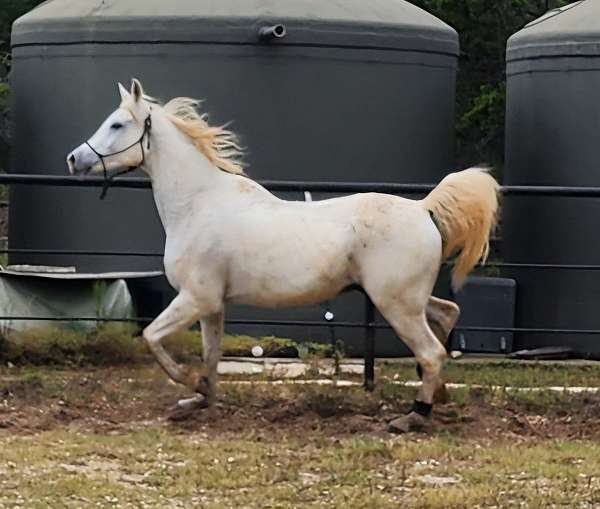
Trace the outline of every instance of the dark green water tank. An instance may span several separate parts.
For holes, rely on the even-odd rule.
[[[509,38],[507,50],[506,185],[600,186],[599,144],[600,120],[600,1],[588,0],[571,4],[565,8],[551,11]],[[509,262],[559,264],[600,264],[600,243],[598,235],[600,212],[600,198],[528,197],[506,197],[504,207],[504,257]],[[521,269],[510,271],[509,275],[518,280],[517,326],[531,328],[600,329],[600,271]],[[600,352],[600,337],[591,335],[557,334],[519,334],[516,339],[516,348],[566,345],[581,353]]]
[[[65,173],[64,154],[87,138],[118,103],[116,82],[139,77],[149,93],[163,99],[184,95],[206,99],[204,106],[215,124],[230,121],[248,148],[249,174],[255,178],[302,180],[369,181],[426,183],[438,181],[454,163],[453,127],[458,39],[456,32],[436,18],[403,0],[136,0],[49,0],[17,21],[13,26],[14,170],[24,173]],[[149,191],[115,190],[101,203],[95,190],[15,187],[11,194],[10,246],[14,248],[75,249],[110,251],[162,251],[164,237]],[[83,270],[154,269],[161,266],[161,259],[126,257],[19,256],[14,261],[74,265]],[[283,23],[286,33],[283,38],[260,39],[260,29]]]

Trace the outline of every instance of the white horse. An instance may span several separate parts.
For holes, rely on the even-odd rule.
[[[130,92],[119,84],[121,103],[91,138],[68,155],[67,164],[72,175],[140,167],[150,176],[157,208],[166,232],[164,266],[169,283],[179,292],[169,306],[142,332],[146,342],[167,375],[198,393],[194,400],[208,406],[214,402],[226,303],[240,303],[272,308],[314,304],[332,298],[353,283],[361,286],[381,313],[414,354],[421,369],[423,381],[411,412],[389,423],[391,431],[405,431],[423,426],[430,415],[435,391],[444,387],[439,373],[446,355],[444,344],[459,314],[457,305],[431,296],[442,260],[459,251],[453,270],[453,284],[457,288],[480,259],[487,257],[490,231],[496,226],[498,183],[482,169],[474,168],[448,175],[425,199],[417,201],[384,194],[368,193],[308,203],[281,200],[243,174],[237,138],[224,128],[209,126],[204,115],[197,113],[198,100],[177,97],[162,107],[144,94],[140,81],[133,80]],[[162,339],[197,322],[201,322],[205,361],[201,369],[189,370],[176,363],[161,345]]]

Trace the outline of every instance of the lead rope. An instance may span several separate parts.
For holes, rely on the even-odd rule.
[[[144,121],[144,129],[139,139],[122,150],[108,154],[100,154],[87,140],[85,143],[98,157],[102,164],[104,181],[102,190],[99,199],[104,201],[112,182],[117,177],[129,173],[138,169],[145,163],[145,151],[143,141],[147,135],[147,145],[146,150],[150,150],[150,135],[152,124],[151,119],[151,115],[149,114]],[[139,144],[142,155],[142,161],[136,166],[131,166],[124,170],[109,175],[104,159],[124,152]]]

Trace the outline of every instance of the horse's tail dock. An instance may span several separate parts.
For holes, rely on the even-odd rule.
[[[443,238],[443,258],[445,259],[460,251],[455,261],[452,273],[452,284],[455,289],[460,287],[468,274],[480,260],[486,260],[489,250],[489,237],[496,225],[497,219],[499,186],[486,168],[475,167],[447,175],[421,203],[430,212]]]

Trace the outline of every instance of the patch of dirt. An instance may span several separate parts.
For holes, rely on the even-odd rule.
[[[210,410],[198,410],[183,420],[174,422],[168,420],[169,410],[176,401],[190,395],[184,389],[172,384],[160,370],[154,366],[138,368],[115,367],[58,371],[46,369],[27,370],[13,369],[0,371],[0,432],[26,434],[59,428],[80,429],[109,433],[125,433],[132,429],[147,426],[163,426],[182,433],[201,431],[208,434],[242,433],[253,435],[258,439],[265,435],[299,433],[315,430],[332,437],[348,435],[367,435],[387,436],[387,421],[408,411],[415,389],[395,388],[381,382],[374,393],[366,393],[360,388],[322,386],[248,385],[221,384],[218,404]],[[600,439],[600,395],[566,395],[546,400],[541,396],[515,397],[472,390],[464,400],[436,406],[428,434],[449,432],[460,437],[471,438],[502,437],[516,441],[539,437]]]

